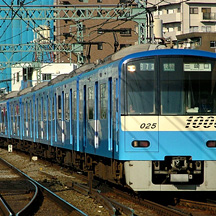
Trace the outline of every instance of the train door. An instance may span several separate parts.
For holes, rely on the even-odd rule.
[[[79,143],[80,149],[78,150],[83,151],[83,138],[84,140],[83,131],[84,131],[83,126],[84,126],[83,123],[83,103],[84,105],[83,98],[83,89],[81,87],[80,85],[79,92],[79,115],[78,113],[79,119],[78,118],[79,122]]]
[[[17,124],[16,111],[16,104],[14,101],[13,106],[13,135],[16,136],[17,132]]]
[[[86,146],[90,147],[90,148],[94,147],[94,139],[95,133],[94,126],[95,128],[94,113],[94,104],[95,100],[94,91],[94,86],[92,85],[85,90],[87,91],[86,94],[85,99],[86,97],[86,107],[87,113],[85,117],[86,119],[86,124],[85,128],[86,138],[85,143],[86,141]],[[87,144],[88,141],[88,146]]]
[[[30,128],[29,126],[30,130],[30,136],[32,139],[33,135],[33,122],[32,117],[33,113],[32,100],[30,100],[30,102],[29,107],[30,105],[29,109],[30,107],[29,113],[30,111],[29,119],[30,117]]]
[[[73,91],[72,96],[72,126],[73,142],[73,150],[75,150],[75,146],[77,142],[77,134],[76,119],[76,111],[77,113],[76,106],[76,91]]]
[[[70,125],[70,145],[73,145],[74,141],[73,140],[73,114],[72,110],[73,104],[73,98],[72,89],[70,89],[69,100],[69,111],[70,109],[69,113]]]
[[[44,103],[43,94],[41,97],[41,112],[40,127],[40,133],[41,137],[40,137],[42,141],[44,138]]]
[[[27,104],[25,104],[26,102],[23,98],[22,107],[22,118],[21,116],[22,120],[22,137],[25,137],[26,131],[26,123],[25,125],[26,119],[26,109],[25,105]]]
[[[38,104],[38,98],[36,98],[35,109],[35,138],[38,139],[38,118],[39,116],[38,113],[39,115],[38,110],[39,112],[38,107],[39,107]]]
[[[111,151],[113,150],[112,139],[112,129],[113,131],[112,126],[112,78],[109,78],[108,83],[108,150]]]
[[[62,100],[61,98],[61,108],[62,106],[61,115],[61,141],[63,145],[65,142],[65,128],[66,130],[65,125],[65,102],[64,104],[65,98],[64,91],[62,91],[61,96]]]
[[[97,148],[99,147],[99,136],[98,121],[99,121],[98,118],[98,112],[99,114],[98,109],[98,82],[96,82],[95,85],[95,107],[94,111],[95,109],[94,117],[95,121],[95,125],[94,129],[95,127],[94,142],[94,147]]]
[[[23,135],[24,137],[28,137],[29,130],[28,127],[29,126],[28,123],[28,102],[26,98],[24,102],[24,108],[23,106],[24,110],[23,108],[24,120],[24,126]]]
[[[43,105],[44,109],[43,107],[44,113],[43,111],[44,115],[43,115],[44,117],[43,118],[44,122],[43,120],[44,124],[44,140],[46,140],[47,142],[48,138],[48,96],[44,94],[44,107]]]
[[[117,77],[114,81],[113,79],[113,95],[112,102],[113,100],[112,107],[113,113],[112,124],[113,128],[112,126],[112,138],[113,152],[113,156],[115,159],[115,156],[118,152],[118,121],[118,80]]]
[[[70,99],[70,95],[68,91],[69,90],[65,90],[68,92],[65,92],[64,97],[64,130],[65,140],[65,144],[68,145],[70,144],[70,133],[71,135],[70,130],[70,105],[69,101]]]
[[[50,140],[50,123],[51,119],[50,114],[51,113],[50,110],[50,98],[47,94],[46,99],[46,113],[47,117],[46,122],[46,139],[47,141]]]
[[[31,114],[32,112],[31,118],[32,116],[31,120],[32,118],[32,136],[34,143],[35,141],[35,121],[36,123],[35,118],[35,95],[34,93],[32,100],[32,109]]]
[[[20,115],[21,105],[21,98],[18,103],[17,101],[16,109],[17,117],[17,135],[20,136],[21,132],[20,134],[21,126],[21,119]]]
[[[11,101],[10,106],[10,134],[11,136],[14,135],[14,105]]]
[[[2,111],[2,134],[5,135],[6,133],[6,108],[4,103]]]
[[[43,119],[42,112],[42,99],[40,94],[38,97],[38,139],[41,140],[42,130],[42,126],[41,128],[42,124],[42,117]]]
[[[56,94],[54,94],[53,90],[50,94],[50,98],[51,96],[50,100],[51,110],[50,116],[51,114],[50,119],[51,117],[50,121],[51,125],[50,134],[51,145],[52,147],[54,140],[55,142],[55,106],[56,102],[55,104],[56,99],[54,98],[56,98]]]
[[[56,126],[56,142],[61,143],[62,139],[62,101],[61,101],[62,99],[61,94],[58,94],[56,100],[57,98],[57,111]]]
[[[87,131],[87,107],[86,102],[87,104],[86,98],[87,100],[86,95],[86,85],[84,85],[83,94],[83,136],[84,134],[83,141],[83,150],[84,152],[86,147]]]

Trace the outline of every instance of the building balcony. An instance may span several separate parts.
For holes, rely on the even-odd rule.
[[[160,19],[163,20],[163,24],[173,23],[180,22],[180,24],[182,20],[181,19],[181,14],[179,13],[173,13],[171,14],[166,14],[160,15]]]

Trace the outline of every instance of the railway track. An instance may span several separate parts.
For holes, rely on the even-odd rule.
[[[73,180],[69,181],[65,190],[65,192],[72,194],[74,190],[78,191],[83,194],[87,197],[90,197],[106,209],[108,213],[107,215],[118,215],[143,216],[172,215],[170,216],[179,215],[183,216],[190,215],[206,215],[204,216],[212,215],[216,215],[216,208],[215,203],[197,202],[190,200],[185,200],[179,197],[174,200],[174,197],[164,204],[158,204],[163,202],[156,201],[146,196],[145,198],[142,196],[134,194],[132,196],[123,189],[119,189],[112,187],[108,186],[97,181],[91,181],[91,175],[88,177],[78,174],[72,173],[67,169],[61,168],[63,172],[65,172],[69,175],[73,176],[76,180],[72,183]],[[40,199],[43,199],[43,204],[39,208],[35,216],[50,215],[49,208],[54,205],[53,198],[45,200],[47,195],[43,192],[43,188],[39,190],[42,191],[43,195]],[[34,186],[30,186],[31,182],[26,180],[25,181],[29,183],[25,183],[26,188],[20,188],[20,192],[27,194],[25,200],[30,201],[35,193]],[[44,168],[38,171],[39,175],[43,174],[47,179],[54,179],[58,182],[58,177],[50,173]],[[7,172],[9,172],[11,176],[10,179],[17,179],[18,174],[14,173],[7,168],[2,168],[0,172],[4,174],[0,176],[8,176]],[[52,215],[69,215],[71,210],[69,210],[62,212],[61,208],[66,209],[66,207],[61,207],[59,211],[55,206],[55,213]],[[58,189],[51,190],[53,191],[61,196],[64,192],[64,189]],[[3,188],[2,183],[4,186],[4,179],[0,179],[0,187]],[[15,191],[11,190],[11,194],[15,196],[17,195]],[[96,215],[87,210],[87,215]],[[51,168],[49,164],[46,161],[45,166]],[[35,167],[31,167],[31,172],[34,172]],[[6,212],[8,205],[5,205],[5,208],[2,207]],[[0,199],[0,203],[4,203],[4,199]],[[11,215],[9,214],[2,214],[0,211],[0,215]],[[56,173],[56,171],[52,171],[51,173]],[[106,215],[100,213],[97,215]],[[78,202],[81,202],[79,198],[78,197]],[[56,170],[58,166],[54,166]],[[26,164],[30,163],[27,160]],[[41,183],[45,186],[47,184]],[[62,213],[58,214],[58,211]],[[1,206],[4,204],[0,204]]]
[[[0,158],[0,192],[1,190],[0,203],[1,215],[46,215],[47,211],[48,215],[73,215],[77,216],[88,215],[86,214],[69,203],[45,187],[34,180],[5,160]]]
[[[185,212],[185,214],[194,215],[203,215],[208,216],[216,215],[216,205],[215,203],[211,203],[195,201],[183,199],[176,199],[176,204],[173,208],[173,206],[170,207],[174,209],[174,208],[183,212]]]

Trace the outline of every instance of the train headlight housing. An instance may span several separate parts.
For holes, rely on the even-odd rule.
[[[141,147],[145,148],[150,146],[150,142],[145,140],[143,141],[138,140],[134,140],[132,143],[132,146],[135,147]]]
[[[206,145],[208,146],[206,147],[213,148],[211,147],[216,147],[216,141],[214,140],[210,140],[212,141],[207,141]]]
[[[128,65],[127,68],[127,70],[131,73],[135,72],[136,70],[136,66],[134,65]]]

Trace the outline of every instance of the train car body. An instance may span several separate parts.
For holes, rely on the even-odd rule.
[[[136,52],[107,63],[89,69],[81,73],[73,72],[69,75],[62,76],[47,83],[1,99],[0,104],[1,115],[0,122],[0,137],[15,140],[13,144],[19,147],[21,140],[25,143],[24,147],[33,153],[40,152],[46,158],[59,158],[61,162],[84,169],[93,170],[94,174],[102,178],[118,182],[125,181],[134,191],[209,191],[216,190],[216,87],[216,54],[194,50],[182,50],[162,49],[158,50]],[[39,143],[41,147],[36,147]],[[83,163],[78,165],[78,161]]]

